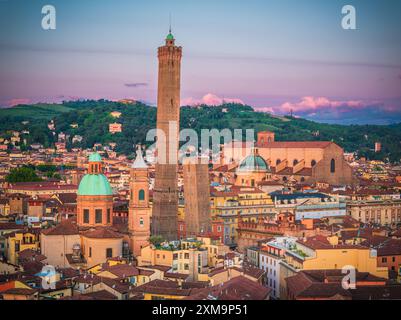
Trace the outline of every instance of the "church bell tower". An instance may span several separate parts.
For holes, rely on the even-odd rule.
[[[141,248],[149,244],[150,230],[150,217],[149,194],[149,172],[148,167],[142,156],[141,146],[137,145],[136,158],[130,170],[130,188],[129,211],[128,225],[131,239],[131,249],[134,255],[137,256],[141,254]]]

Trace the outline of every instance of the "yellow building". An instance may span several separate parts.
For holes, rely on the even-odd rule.
[[[228,245],[236,244],[238,239],[237,229],[238,227],[238,216],[240,215],[244,221],[248,221],[257,222],[259,216],[268,217],[273,217],[275,214],[274,204],[270,196],[259,188],[253,187],[243,187],[227,185],[216,187],[211,191],[211,205],[212,219],[219,219],[223,221],[224,227],[224,243]]]
[[[2,216],[7,217],[10,213],[10,205],[8,200],[6,199],[0,199],[0,216]]]
[[[200,274],[207,273],[210,268],[214,267],[220,261],[218,257],[226,254],[230,249],[218,240],[207,237],[199,237],[196,239],[189,239],[181,240],[179,245],[170,244],[166,243],[158,246],[150,245],[141,249],[141,254],[138,258],[138,266],[153,266],[158,265],[170,267],[172,273],[188,274],[190,279],[197,281]]]
[[[40,247],[40,238],[39,233],[35,233],[32,231],[28,231],[23,230],[19,231],[16,231],[12,233],[5,235],[7,243],[6,254],[7,260],[9,263],[17,265],[18,263],[18,254],[22,251],[28,249],[38,250]]]
[[[11,281],[1,284],[0,285],[0,296],[4,300],[38,300],[39,294],[38,290],[33,289],[24,283],[20,281],[16,280],[17,281]]]
[[[173,258],[173,254],[174,250],[169,247],[156,247],[152,245],[145,246],[141,250],[141,256],[137,257],[139,266],[161,265],[164,266],[172,266]]]
[[[299,270],[320,270],[341,269],[347,266],[353,267],[360,272],[367,272],[375,276],[388,279],[388,269],[385,267],[378,267],[377,262],[377,254],[376,250],[357,245],[339,244],[337,236],[328,237],[316,236],[297,241],[292,245],[290,245],[286,248],[284,260],[280,262],[280,297],[285,299],[286,295],[285,278],[295,275]]]

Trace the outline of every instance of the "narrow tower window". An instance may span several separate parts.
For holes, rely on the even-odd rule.
[[[331,173],[335,173],[335,159],[332,159],[330,165],[330,171]]]
[[[138,197],[140,201],[146,200],[145,199],[145,192],[142,188],[139,192],[139,196]]]

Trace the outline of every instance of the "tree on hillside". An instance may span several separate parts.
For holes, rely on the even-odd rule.
[[[8,175],[6,177],[6,181],[11,183],[20,182],[32,182],[41,181],[41,178],[37,176],[37,175],[34,169],[27,167],[19,167],[21,168],[12,169]]]

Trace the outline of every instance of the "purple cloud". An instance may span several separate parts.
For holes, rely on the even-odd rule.
[[[338,100],[325,97],[320,97],[306,96],[295,102],[285,102],[277,106],[255,108],[255,110],[278,115],[287,115],[291,113],[294,115],[319,121],[329,121],[355,123],[366,122],[364,123],[384,122],[388,123],[392,122],[401,121],[401,100],[384,102],[380,101],[350,100]]]
[[[148,86],[148,83],[143,82],[139,82],[137,83],[125,83],[124,86],[131,88],[135,88],[139,87]]]
[[[216,106],[220,105],[224,103],[232,103],[245,104],[241,99],[235,98],[222,98],[214,94],[210,93],[209,93],[205,95],[200,99],[196,99],[191,97],[182,99],[181,101],[181,105],[184,106],[188,106],[186,105],[192,106],[199,105],[203,104],[211,106]]]

